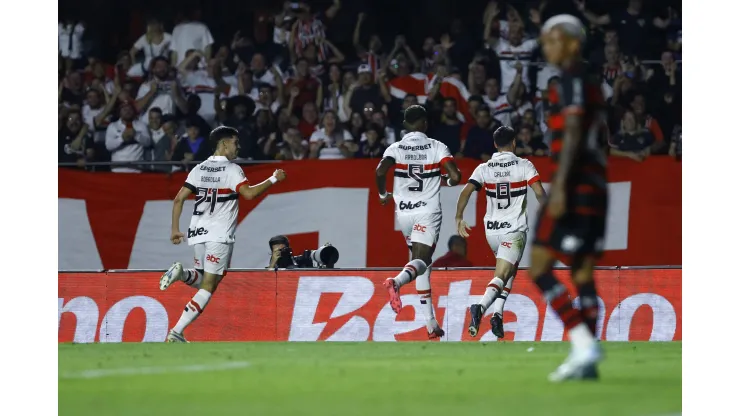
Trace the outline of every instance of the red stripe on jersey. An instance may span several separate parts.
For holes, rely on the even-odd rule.
[[[562,147],[562,141],[560,140],[554,140],[551,144],[551,151],[554,153],[558,153],[561,151]]]
[[[548,126],[550,129],[557,130],[562,130],[564,127],[564,116],[561,114],[552,114],[549,119],[548,122]]]
[[[528,186],[527,185],[527,181],[521,181],[517,182],[511,182],[510,185],[511,188],[524,187]]]
[[[539,175],[536,175],[528,181],[527,184],[531,186],[533,184],[539,181],[540,181],[540,179]]]
[[[423,167],[424,171],[429,170],[437,169],[439,166],[436,164],[427,164],[423,165]],[[399,163],[395,164],[395,169],[398,169],[407,170],[409,166],[408,164],[397,164]]]
[[[250,184],[249,183],[248,180],[245,179],[245,180],[239,183],[235,188],[235,192],[237,192],[238,193],[241,186]]]
[[[440,167],[444,165],[445,163],[449,161],[453,161],[454,160],[453,157],[449,156],[447,157],[446,157],[441,160],[440,159],[439,165]],[[426,168],[427,164],[426,166],[425,164],[425,170]]]
[[[233,192],[231,189],[227,188],[220,188],[217,190],[217,194],[232,194]]]
[[[486,183],[485,186],[485,188],[491,190],[495,190],[496,188],[496,184],[494,183],[495,184],[490,184]]]

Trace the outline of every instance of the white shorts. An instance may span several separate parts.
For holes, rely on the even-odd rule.
[[[233,244],[214,242],[204,242],[193,245],[194,253],[194,264],[196,269],[200,269],[207,273],[223,276],[229,267],[233,248]]]
[[[420,243],[431,247],[435,245],[439,237],[442,219],[442,212],[428,212],[424,213],[407,215],[397,215],[397,219],[408,246],[413,242]]]
[[[522,257],[525,248],[527,237],[526,232],[515,232],[506,234],[492,235],[486,234],[486,238],[497,259],[502,259],[514,265],[518,264]]]

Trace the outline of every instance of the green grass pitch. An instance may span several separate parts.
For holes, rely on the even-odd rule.
[[[566,343],[431,343],[256,343],[118,344],[59,345],[59,415],[95,415],[199,415],[424,415],[609,415],[666,416],[681,412],[681,343],[603,343],[607,358],[600,367],[601,381],[560,384],[550,384],[546,377],[565,357],[570,346]]]

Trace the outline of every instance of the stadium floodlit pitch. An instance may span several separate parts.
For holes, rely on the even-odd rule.
[[[587,383],[550,384],[545,378],[563,359],[569,347],[567,343],[437,343],[320,343],[89,344],[85,345],[59,344],[59,415],[199,415],[461,415],[465,414],[538,415],[626,415],[643,416],[675,414],[681,411],[681,343],[603,343],[608,358],[601,367],[602,381]]]

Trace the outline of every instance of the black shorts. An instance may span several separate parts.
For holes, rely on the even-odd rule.
[[[550,216],[545,205],[538,215],[534,245],[545,247],[559,260],[566,264],[570,264],[575,258],[591,257],[599,258],[603,252],[606,220],[605,215],[586,215],[573,212],[566,212],[562,217],[555,219]]]

